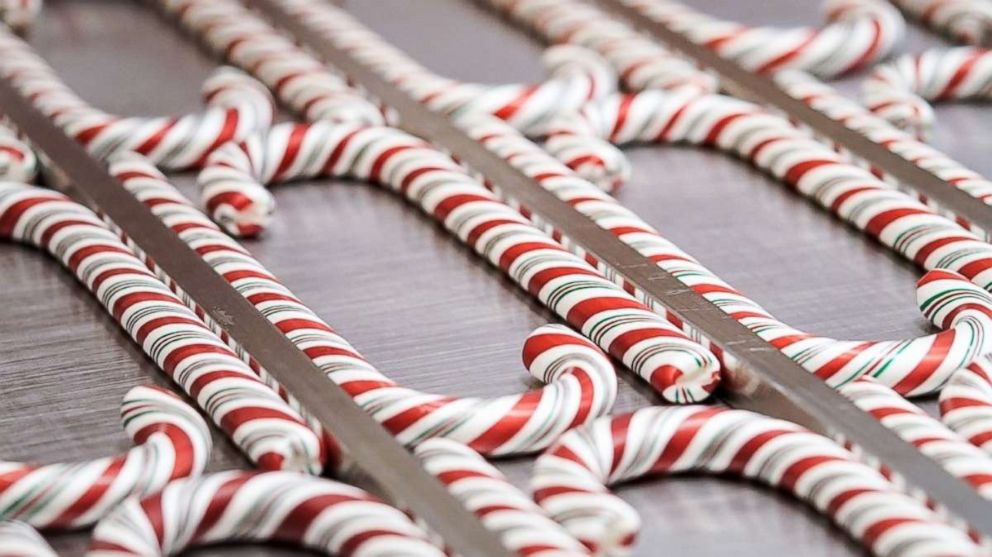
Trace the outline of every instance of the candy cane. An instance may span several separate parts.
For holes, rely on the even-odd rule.
[[[586,48],[572,45],[559,45],[548,49],[543,58],[551,76],[548,81],[535,85],[530,84],[494,86],[460,82],[435,75],[400,50],[392,46],[345,11],[329,3],[304,0],[279,0],[278,4],[293,16],[308,21],[310,26],[332,39],[337,45],[374,69],[433,110],[453,115],[484,113],[499,117],[528,135],[542,136],[547,122],[558,113],[581,107],[585,102],[616,90],[617,77],[605,60]]]
[[[250,543],[279,542],[332,555],[350,555],[366,557],[442,557],[446,554],[430,542],[426,533],[401,512],[360,489],[343,483],[289,472],[270,472],[226,471],[205,476],[171,482],[159,492],[139,498],[130,498],[97,524],[86,557],[145,557],[177,555],[195,547],[228,543]],[[7,557],[47,557],[55,554],[39,535],[24,524],[0,523],[0,555]]]
[[[992,3],[987,0],[889,0],[904,12],[917,19],[926,25],[959,41],[971,44],[979,44],[992,37]]]
[[[928,101],[965,100],[987,100],[992,98],[992,51],[970,47],[929,49],[921,54],[902,56],[891,62],[879,65],[863,83],[862,100],[869,110],[898,127],[907,130],[921,138],[926,137],[935,122],[935,115]]]
[[[707,46],[726,58],[734,60],[747,69],[761,73],[771,73],[784,69],[800,69],[825,77],[838,76],[869,64],[888,55],[905,34],[905,22],[897,9],[884,0],[825,0],[823,7],[829,24],[819,29],[809,28],[784,29],[769,27],[752,27],[718,19],[671,0],[620,0],[626,5],[648,17],[684,34],[692,41]]]
[[[805,333],[775,319],[761,306],[734,289],[607,194],[571,173],[569,169],[503,123],[490,118],[462,122],[469,135],[626,243],[832,386],[839,386],[866,374],[906,395],[914,396],[937,392],[953,372],[991,350],[992,296],[956,273],[940,270],[929,271],[919,282],[917,296],[921,310],[937,326],[948,329],[941,333],[900,341],[841,341]],[[789,176],[802,186],[808,183],[792,174],[789,165],[814,173],[821,152],[830,153],[835,171],[823,175],[808,194],[871,229],[878,228],[883,238],[894,238],[893,246],[933,253],[932,268],[939,269],[954,258],[965,260],[972,249],[992,250],[992,246],[959,237],[966,233],[951,223],[932,232],[937,248],[918,245],[929,218],[904,212],[892,202],[902,194],[881,186],[871,189],[869,172],[834,161],[839,155],[809,138],[797,146],[812,153],[806,160],[789,152],[794,147],[787,139],[798,135],[768,124],[770,115],[748,111],[728,113],[719,110],[724,99],[701,97],[698,105],[681,106],[688,99],[647,91],[626,107],[631,110],[622,121],[650,136],[667,139],[682,138],[699,141],[704,138],[747,154],[754,144],[765,148],[761,154],[777,174]],[[682,115],[693,126],[668,126],[664,121],[673,113]],[[711,128],[746,137],[746,142],[712,135]],[[909,227],[910,234],[874,226],[879,221],[898,227]],[[960,239],[960,253],[945,245],[948,239]],[[913,224],[901,224],[883,212],[890,211]],[[621,140],[633,139],[622,125],[618,130]],[[643,98],[655,98],[665,102],[638,105]],[[671,135],[658,135],[658,129],[672,129]],[[637,291],[620,278],[619,283],[630,291]],[[851,175],[851,185],[839,180]],[[971,275],[988,280],[992,275]],[[722,128],[721,121],[734,122]]]
[[[950,428],[958,433],[986,453],[992,454],[992,362],[987,358],[982,358],[954,374],[940,396],[940,412],[942,421]]]
[[[34,465],[0,461],[0,519],[21,521],[38,528],[77,528],[93,524],[128,497],[135,495],[142,496],[160,489],[171,480],[202,474],[212,447],[207,426],[196,412],[167,390],[153,387],[135,387],[125,395],[121,410],[122,421],[129,436],[138,446],[119,456],[69,464]]]
[[[0,236],[40,247],[57,259],[87,287],[158,366],[187,392],[258,466],[270,469],[287,468],[319,472],[325,459],[331,463],[336,457],[336,448],[320,437],[218,337],[158,279],[146,267],[99,217],[84,207],[55,192],[8,182],[0,182]]]
[[[553,520],[528,497],[507,481],[505,477],[477,453],[464,445],[442,439],[433,439],[420,444],[414,451],[427,471],[439,479],[464,506],[478,516],[486,528],[499,534],[504,546],[515,554],[524,557],[578,557],[591,555],[587,549]]]
[[[981,550],[961,531],[948,525],[922,503],[906,495],[876,471],[856,461],[855,456],[832,441],[792,423],[740,410],[692,406],[663,408],[654,406],[621,416],[600,419],[590,425],[569,432],[537,459],[531,481],[536,501],[567,530],[600,555],[624,555],[633,544],[641,523],[635,510],[606,487],[647,476],[682,473],[730,475],[758,482],[787,492],[817,509],[877,556],[979,555]]]
[[[270,195],[260,183],[324,176],[346,176],[382,184],[415,203],[473,249],[502,270],[578,330],[651,383],[668,400],[685,403],[707,397],[718,381],[716,361],[711,354],[596,272],[588,263],[573,255],[528,222],[520,213],[503,203],[450,158],[419,139],[394,128],[317,123],[308,125],[290,124],[276,126],[266,135],[254,136],[239,144],[231,143],[214,153],[199,178],[207,208],[230,232],[258,231],[265,221],[256,218],[269,212]]]
[[[484,0],[487,4],[506,13],[516,20],[534,30],[553,43],[567,43],[582,46],[598,53],[612,65],[627,88],[637,91],[648,89],[684,89],[702,93],[714,93],[718,88],[717,78],[637,32],[629,26],[590,4],[579,0]]]
[[[984,497],[992,500],[992,459],[974,446],[966,439],[900,396],[892,390],[872,380],[863,378],[838,388],[841,394],[903,439],[916,447],[920,452],[934,460],[951,474],[969,483]],[[955,373],[945,391],[957,382]]]
[[[24,31],[36,20],[42,9],[43,0],[0,0],[0,21],[17,31]]]
[[[981,175],[907,133],[894,127],[888,122],[872,114],[864,106],[845,97],[832,87],[802,72],[779,72],[775,78],[782,89],[791,96],[804,102],[912,163],[928,171],[957,188],[987,204],[992,202],[992,182]],[[987,240],[992,239],[989,232],[911,189],[913,184],[903,184],[893,177],[857,158],[856,154],[841,150],[854,160],[870,168],[872,172],[911,195],[915,196],[932,208]]]
[[[279,101],[310,121],[325,120],[381,125],[388,122],[383,110],[346,82],[343,78],[332,72],[319,60],[236,0],[157,0],[156,4],[175,17],[184,28],[201,37],[206,45],[233,64],[252,74],[274,92]]]
[[[38,160],[34,151],[18,138],[15,132],[0,122],[0,179],[24,183],[32,183],[36,178],[38,171]]]
[[[59,557],[33,527],[23,523],[14,521],[1,521],[0,526],[0,557]]]
[[[0,29],[0,76],[10,80],[39,109],[99,158],[105,158],[114,153],[134,151],[144,154],[162,167],[176,170],[199,166],[210,151],[229,140],[237,140],[256,130],[268,127],[271,123],[273,112],[272,102],[267,91],[250,77],[232,68],[222,68],[204,83],[203,93],[209,108],[203,112],[175,118],[122,117],[108,114],[91,106],[81,99],[59,78],[54,70],[23,40],[4,29]]]
[[[550,385],[528,393],[486,399],[445,397],[404,388],[382,375],[353,347],[307,307],[241,247],[194,207],[147,163],[134,159],[116,161],[110,169],[130,190],[264,314],[359,404],[407,445],[414,445],[432,437],[446,437],[471,445],[474,449],[493,455],[531,452],[545,447],[565,430],[610,411],[616,395],[616,378],[610,361],[591,343],[561,326],[542,326],[529,336],[522,357],[532,375]]]

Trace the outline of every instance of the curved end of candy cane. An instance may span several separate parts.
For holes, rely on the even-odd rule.
[[[247,74],[233,67],[223,66],[214,71],[202,85],[202,94],[206,103],[211,106],[242,110],[243,116],[251,116],[253,125],[249,129],[256,130],[264,130],[271,126],[274,118],[275,102],[267,88],[261,83]]]
[[[566,375],[583,374],[584,378],[581,382],[589,386],[582,401],[577,404],[579,416],[571,423],[572,427],[588,422],[610,411],[616,399],[617,391],[617,376],[612,362],[596,345],[567,327],[560,325],[546,325],[537,328],[528,336],[523,346],[522,355],[523,362],[533,376],[544,383],[551,383]]]
[[[599,98],[616,91],[620,79],[610,63],[597,53],[585,47],[571,44],[557,44],[546,49],[542,56],[542,62],[552,76],[556,76],[579,73],[589,78],[591,87],[589,99]]]
[[[945,270],[930,270],[917,282],[917,302],[922,313],[934,326],[944,329],[951,328],[968,316],[979,316],[981,325],[986,325],[992,317],[992,296],[986,291],[956,272]],[[990,346],[985,346],[977,352],[983,354],[989,352]],[[984,338],[985,343],[992,344],[992,339]],[[992,331],[989,331],[984,337],[992,336]]]
[[[264,140],[258,134],[254,134],[242,143],[230,142],[212,153],[203,169],[197,177],[197,183],[201,190],[201,199],[206,211],[216,223],[228,233],[237,237],[256,237],[269,226],[275,207],[275,199],[256,177],[254,162],[260,159],[252,153],[258,153]]]
[[[35,529],[26,523],[15,521],[2,521],[0,525],[0,554],[4,557],[58,557],[53,549]]]
[[[889,88],[866,92],[862,98],[862,102],[871,112],[899,129],[903,130],[922,140],[929,136],[936,121],[936,116],[930,103],[921,97],[911,92],[899,92]]]
[[[615,192],[630,179],[632,172],[631,164],[624,153],[617,147],[605,140],[597,137],[558,132],[549,136],[544,146],[551,155],[574,171],[578,176],[592,183],[606,192]]]
[[[33,183],[36,179],[39,166],[39,161],[34,151],[25,143],[20,140],[10,131],[0,125],[0,179],[25,183]]]
[[[136,444],[143,444],[157,438],[171,446],[175,461],[171,463],[172,469],[171,479],[200,475],[204,470],[212,448],[212,443],[208,426],[199,413],[170,391],[159,387],[138,386],[132,389],[125,395],[121,409],[121,417],[126,431]]]

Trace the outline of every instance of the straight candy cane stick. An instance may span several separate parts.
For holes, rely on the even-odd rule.
[[[992,350],[991,330],[992,300],[988,293],[958,274],[935,269],[918,282],[917,297],[921,310],[936,325],[949,330],[938,334],[897,341],[841,341],[813,335],[793,328],[777,320],[759,305],[726,283],[613,198],[577,176],[559,162],[503,123],[490,118],[461,122],[468,134],[544,187],[648,258],[797,362],[832,386],[840,386],[866,374],[906,395],[924,395],[939,390],[954,371]],[[745,125],[740,130],[728,125],[728,131],[738,131],[750,142],[772,142],[776,136]],[[854,210],[866,212],[872,208],[855,196],[868,191],[861,177],[871,175],[857,168],[859,179],[852,185]],[[703,111],[675,111],[708,130],[706,117],[696,117]],[[659,109],[650,104],[643,114],[660,116],[662,123],[672,104]],[[890,198],[881,196],[880,210],[892,210],[897,217],[903,214],[885,202]],[[706,131],[700,133],[682,128],[679,132],[691,137],[705,137]],[[833,178],[824,182],[824,187],[844,187],[844,183]],[[980,243],[976,240],[962,245],[962,251]],[[653,120],[644,133],[657,133]],[[802,159],[793,159],[790,163],[803,169]],[[919,227],[920,221],[910,213],[907,218]],[[808,140],[822,151],[833,153],[822,145]],[[665,95],[650,91],[637,97]],[[717,111],[709,111],[717,121],[723,115]],[[637,292],[618,277],[622,287]],[[882,212],[878,218],[884,222],[887,216]],[[655,310],[664,314],[665,310],[659,306]],[[639,112],[626,117],[638,118]],[[835,196],[845,198],[842,191]]]
[[[537,502],[554,518],[599,555],[626,555],[633,545],[641,523],[635,510],[611,492],[607,487],[646,477],[687,473],[728,476],[755,481],[786,492],[815,508],[876,556],[977,556],[982,552],[963,532],[944,523],[930,508],[903,493],[874,469],[858,462],[851,453],[830,440],[794,424],[745,411],[697,406],[674,408],[651,407],[620,416],[600,419],[588,426],[570,431],[536,460],[531,482]]]
[[[974,445],[988,454],[992,454],[992,362],[987,356],[962,369],[954,374],[940,396],[940,409],[941,419],[947,426],[961,435]]]
[[[273,113],[272,101],[265,88],[248,76],[232,68],[222,68],[205,82],[203,92],[209,108],[203,112],[180,117],[123,117],[109,114],[91,106],[80,98],[58,77],[56,73],[26,42],[5,29],[0,29],[0,76],[9,80],[43,112],[97,157],[103,159],[117,152],[135,151],[144,154],[163,168],[178,170],[199,166],[213,149],[227,141],[239,139],[256,130],[266,128],[271,124]]]
[[[823,9],[829,23],[820,29],[808,28],[783,29],[771,27],[753,27],[719,19],[672,0],[619,0],[625,5],[637,10],[649,18],[686,35],[690,40],[706,46],[750,70],[761,73],[771,73],[785,69],[800,69],[826,78],[839,76],[883,58],[902,40],[905,33],[905,22],[897,9],[885,0],[824,0]]]
[[[249,220],[262,211],[250,208],[270,195],[260,183],[324,176],[352,177],[385,186],[414,203],[576,328],[649,382],[668,400],[684,403],[706,398],[719,381],[715,360],[711,354],[598,273],[594,268],[532,225],[521,214],[501,201],[448,156],[417,138],[395,128],[321,123],[308,125],[284,124],[240,144],[231,143],[214,153],[199,179],[207,205],[229,231],[260,228],[264,223]]]
[[[591,343],[562,326],[542,326],[531,334],[524,346],[523,359],[533,376],[550,385],[527,393],[486,399],[450,397],[421,392],[400,386],[375,369],[359,352],[307,307],[239,245],[195,208],[146,162],[134,158],[115,161],[110,170],[134,194],[264,314],[337,383],[403,443],[411,446],[433,437],[444,437],[457,440],[487,454],[496,455],[530,452],[545,447],[563,431],[610,411],[616,395],[616,378],[610,361]]]
[[[203,471],[211,449],[209,429],[198,413],[167,390],[153,387],[135,387],[125,395],[121,409],[121,418],[127,433],[138,446],[121,455],[77,463],[36,465],[0,460],[0,520],[15,520],[40,528],[78,528],[93,524],[131,495],[141,496],[160,489],[172,480],[199,475]],[[6,545],[0,534],[0,548]]]
[[[992,38],[992,3],[988,0],[890,0],[904,12],[921,21],[924,25],[943,33],[958,41],[970,44],[980,44]]]
[[[11,182],[0,182],[0,237],[37,246],[54,257],[83,283],[162,370],[184,389],[213,420],[258,466],[270,469],[292,469],[320,473],[324,463],[337,461],[337,448],[309,428],[300,416],[256,376],[254,372],[153,274],[96,214],[59,193]]]

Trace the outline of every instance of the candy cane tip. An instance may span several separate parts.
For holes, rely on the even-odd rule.
[[[940,269],[927,272],[917,283],[917,302],[921,311],[935,326],[946,329],[967,316],[978,315],[986,321],[992,316],[992,295],[958,273],[951,271]]]

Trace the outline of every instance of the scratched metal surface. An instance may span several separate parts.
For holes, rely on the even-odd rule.
[[[388,375],[413,387],[461,396],[516,392],[531,385],[519,361],[520,342],[531,329],[554,318],[433,223],[386,192],[354,184],[320,182],[275,189],[279,205],[276,221],[264,238],[249,244],[250,249],[299,295]],[[928,328],[914,306],[913,284],[920,272],[763,175],[721,155],[675,146],[632,149],[637,176],[620,197],[670,238],[785,321],[820,334],[849,338],[898,338],[926,333]],[[86,292],[45,256],[21,247],[0,245],[0,454],[6,459],[41,461],[90,458],[126,449],[129,444],[118,423],[118,403],[129,387],[145,383],[168,384]],[[51,0],[31,40],[75,89],[97,106],[124,114],[176,113],[198,109],[197,87],[216,64],[146,7],[126,0]],[[619,492],[641,510],[645,524],[638,555],[859,555],[859,550],[826,522],[796,502],[758,488],[714,479],[668,479],[626,486]],[[368,24],[440,74],[490,83],[540,79],[540,44],[466,0],[352,0],[346,5]],[[937,143],[981,171],[992,172],[981,130],[989,121],[979,107],[943,108]],[[696,0],[691,3],[709,11],[751,22],[794,24],[811,20],[815,2],[762,1],[760,9],[743,9],[747,3]],[[623,412],[658,401],[628,374],[616,409]],[[211,470],[247,466],[234,447],[217,435]],[[81,556],[87,536],[78,533],[49,535],[59,552]],[[514,481],[525,487],[530,460],[518,459],[500,464]],[[931,35],[914,30],[907,49],[938,43]],[[243,555],[293,554],[280,549],[241,549]],[[177,180],[192,195],[189,176]],[[196,555],[233,553],[215,548]]]

